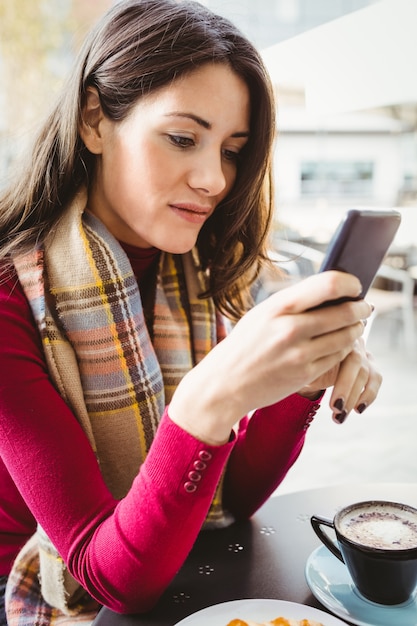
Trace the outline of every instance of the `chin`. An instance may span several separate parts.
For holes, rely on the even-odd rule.
[[[185,254],[191,251],[195,247],[197,239],[193,239],[193,241],[182,242],[176,241],[171,241],[165,245],[160,248],[162,251],[173,254]]]
[[[185,254],[189,252],[193,249],[194,246],[183,247],[175,246],[170,246],[169,248],[165,248],[162,250],[168,253],[182,255],[180,254]]]

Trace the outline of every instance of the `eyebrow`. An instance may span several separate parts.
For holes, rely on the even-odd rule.
[[[208,130],[212,129],[212,124],[209,122],[192,113],[178,111],[174,111],[174,112],[166,114],[166,117],[181,117],[193,120],[199,125]],[[231,136],[235,138],[245,138],[249,137],[249,131],[242,131],[238,132],[232,134]]]

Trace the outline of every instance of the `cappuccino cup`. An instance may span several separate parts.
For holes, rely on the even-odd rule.
[[[417,509],[405,504],[386,501],[366,501],[352,504],[340,510],[332,520],[315,515],[311,516],[311,524],[317,536],[333,555],[345,564],[356,588],[362,596],[373,602],[385,605],[391,605],[403,603],[411,597],[417,585]],[[336,542],[323,530],[323,526],[334,529]]]

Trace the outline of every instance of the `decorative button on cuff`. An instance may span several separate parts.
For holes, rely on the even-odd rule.
[[[318,409],[320,408],[320,404],[318,403],[314,403],[310,408],[309,412],[307,413],[307,417],[304,424],[303,429],[304,430],[306,431],[309,427],[313,420],[316,414]]]
[[[188,475],[188,478],[193,482],[197,482],[201,480],[201,475],[199,472],[195,471],[190,471]]]
[[[209,451],[205,450],[200,450],[198,453],[198,459],[193,461],[193,469],[188,474],[188,480],[183,484],[184,490],[188,493],[192,493],[196,491],[198,487],[198,483],[202,480],[202,474],[207,468],[207,463],[212,459],[212,455]]]
[[[210,461],[212,458],[212,454],[206,450],[200,450],[198,454],[200,460],[204,462],[205,461]]]

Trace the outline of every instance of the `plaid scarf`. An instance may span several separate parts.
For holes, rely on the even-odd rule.
[[[195,250],[185,255],[162,254],[158,271],[154,309],[153,342],[149,336],[138,286],[125,252],[100,221],[86,210],[87,194],[81,191],[46,240],[42,250],[14,259],[17,275],[31,306],[41,335],[49,373],[60,394],[73,411],[83,428],[99,461],[103,477],[114,497],[121,498],[127,493],[154,438],[162,413],[183,376],[210,351],[225,334],[224,322],[210,299],[200,300],[197,295],[205,289],[205,275],[199,266]],[[81,589],[70,576],[55,549],[40,528],[36,539],[39,555],[43,596],[51,606],[68,615],[79,614],[78,598]],[[15,591],[7,593],[8,615],[22,615],[14,609],[23,601],[19,596],[19,579],[23,590],[37,586],[37,559],[25,568],[26,553],[24,549],[16,561],[9,581]],[[224,518],[218,489],[206,523],[221,524]],[[39,621],[28,621],[14,617],[13,626],[58,624],[52,612],[49,622],[36,608]],[[29,593],[23,602],[31,602]]]

